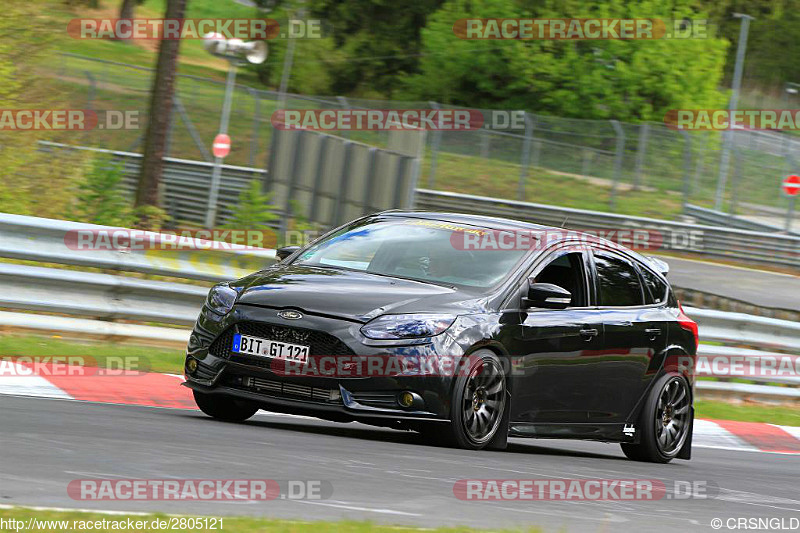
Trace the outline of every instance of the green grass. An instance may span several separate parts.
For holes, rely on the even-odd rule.
[[[696,415],[699,418],[742,421],[749,422],[759,422],[790,426],[800,426],[800,407],[763,405],[748,405],[732,404],[723,402],[698,399],[695,401]]]
[[[517,199],[520,170],[520,166],[512,163],[477,157],[440,153],[437,161],[435,189],[501,198]],[[610,211],[611,184],[596,184],[580,177],[559,174],[540,168],[530,168],[525,185],[525,201],[601,211]],[[681,196],[660,191],[659,190],[636,190],[618,190],[614,212],[623,214],[661,218],[676,218],[681,212]],[[427,178],[431,162],[426,158],[423,163],[423,172],[419,183],[421,187],[427,187]]]
[[[118,343],[68,340],[55,336],[48,337],[28,335],[0,335],[0,357],[24,356],[28,357],[63,356],[85,357],[100,367],[106,367],[110,358],[118,358],[110,360],[116,365],[120,358],[125,358],[134,370],[140,369],[166,373],[182,373],[185,350],[132,344],[133,342]],[[140,358],[137,362],[131,358]]]
[[[272,533],[300,533],[309,532],[363,533],[372,532],[381,533],[420,532],[421,528],[376,524],[369,522],[347,521],[334,522],[282,520],[265,518],[233,517],[215,517],[222,520],[222,528],[217,521],[215,529],[197,528],[178,528],[182,531],[230,531],[243,533],[268,531]],[[0,518],[5,522],[11,519],[25,522],[24,529],[31,518],[41,521],[68,521],[67,527],[63,529],[56,525],[38,527],[38,531],[83,531],[76,522],[105,522],[105,527],[92,527],[92,531],[165,531],[162,529],[152,527],[154,520],[169,521],[171,517],[163,514],[129,515],[114,515],[76,511],[43,511],[17,507],[10,509],[0,509]],[[464,527],[453,528],[427,528],[423,530],[433,533],[464,533],[480,530]],[[133,523],[146,521],[146,527],[129,529],[124,525],[129,518]],[[538,527],[505,531],[541,531]],[[11,527],[0,531],[14,531]],[[114,529],[113,523],[121,524]],[[172,516],[173,520],[181,518]]]

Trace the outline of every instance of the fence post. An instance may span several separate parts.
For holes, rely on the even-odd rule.
[[[593,150],[589,148],[584,148],[582,151],[582,162],[581,175],[585,177],[589,177],[589,171],[590,161]]]
[[[260,95],[258,91],[250,87],[246,87],[248,91],[254,99],[254,112],[253,117],[251,139],[248,163],[250,167],[253,167],[255,163],[255,159],[258,143],[258,139],[260,116]]]
[[[442,133],[441,130],[437,129],[432,136],[431,157],[431,164],[428,179],[428,188],[433,189],[435,185],[436,168],[439,149],[441,141],[441,137]],[[439,104],[433,101],[429,101],[430,107],[435,110],[439,110],[440,108]]]
[[[790,234],[792,225],[796,198],[798,197],[795,195],[790,197],[789,202],[787,209],[785,224],[785,231]],[[796,174],[797,169],[794,158],[787,151],[786,158],[789,164],[790,172],[792,174]]]
[[[87,99],[86,106],[87,110],[94,111],[94,102],[96,91],[96,79],[90,71],[86,70],[84,72],[86,76],[89,83],[89,89],[87,93]],[[89,130],[84,130],[81,137],[84,141],[88,138]]]
[[[647,144],[649,133],[649,124],[645,122],[639,126],[639,136],[635,167],[635,174],[633,188],[634,190],[638,190],[641,183],[642,170],[646,154]]]
[[[533,119],[529,117],[528,113],[523,111],[523,116],[525,123],[525,131],[522,149],[520,175],[518,189],[518,198],[521,202],[525,200],[525,188],[528,172],[528,168],[530,161],[531,143],[534,132],[534,123]]]
[[[346,110],[351,108],[351,107],[346,97],[342,96],[336,96],[337,101],[341,107],[341,108]],[[342,130],[336,133],[344,138],[350,138],[351,134],[349,130]]]
[[[730,214],[735,216],[738,205],[738,190],[741,180],[741,165],[742,163],[740,149],[735,143],[732,148],[734,163],[734,169],[733,182],[731,187],[732,189],[732,196],[730,208]]]
[[[685,141],[684,148],[684,160],[683,193],[683,204],[682,206],[684,213],[689,202],[689,198],[691,187],[692,148],[691,138],[688,132],[684,130],[680,130],[680,132],[683,136]]]
[[[489,158],[490,145],[490,141],[489,132],[483,126],[480,130],[481,152],[481,156],[484,160]]]
[[[705,167],[706,152],[708,147],[709,137],[708,133],[704,132],[702,135],[702,146],[697,149],[697,156],[694,177],[690,191],[690,196],[697,190],[701,179],[701,175],[704,173]]]
[[[625,133],[617,120],[609,120],[616,133],[616,149],[614,167],[614,175],[613,179],[609,205],[612,210],[615,208],[618,183],[621,177],[622,167],[625,145]]]
[[[539,163],[542,144],[543,140],[535,140],[533,143],[533,153],[531,166],[535,168],[539,167]]]

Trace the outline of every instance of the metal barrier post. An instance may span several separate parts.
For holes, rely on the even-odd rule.
[[[350,171],[353,145],[353,141],[346,141],[344,144],[344,154],[343,158],[337,197],[336,201],[332,227],[338,226],[345,222],[343,219],[344,207],[343,205],[347,194],[347,188]]]
[[[296,137],[294,145],[293,158],[292,166],[287,174],[286,193],[286,198],[284,203],[283,218],[280,225],[280,232],[279,239],[284,239],[288,230],[288,222],[292,215],[292,201],[297,180],[296,176],[299,176],[299,170],[303,153],[305,134],[305,130],[297,130],[295,133]]]

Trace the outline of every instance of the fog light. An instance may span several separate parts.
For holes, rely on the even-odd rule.
[[[198,366],[198,362],[194,359],[189,359],[186,364],[186,367],[189,373],[193,373],[197,370]]]
[[[406,408],[411,407],[414,401],[414,396],[411,392],[405,391],[401,393],[398,398],[398,401],[401,406]]]

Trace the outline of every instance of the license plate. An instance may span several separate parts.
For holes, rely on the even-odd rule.
[[[294,361],[304,363],[307,361],[309,353],[309,347],[305,346],[270,340],[241,334],[235,334],[233,341],[232,351],[236,353]]]

